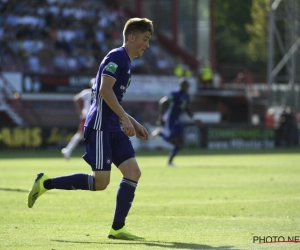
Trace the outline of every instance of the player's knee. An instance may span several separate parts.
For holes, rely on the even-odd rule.
[[[95,189],[96,191],[100,191],[104,190],[108,187],[109,183],[109,181],[103,182],[104,181],[100,182],[96,182],[95,185]]]
[[[138,167],[137,169],[131,169],[130,171],[126,171],[126,173],[123,173],[123,175],[124,177],[134,181],[139,181],[139,180],[141,176],[141,171]]]
[[[138,167],[138,169],[135,169],[130,172],[130,174],[129,179],[137,181],[140,179],[141,175],[141,171]]]
[[[136,173],[136,176],[139,180],[142,174],[140,169],[138,169]]]

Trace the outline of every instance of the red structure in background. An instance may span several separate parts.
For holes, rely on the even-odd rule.
[[[197,46],[198,42],[198,28],[199,18],[198,9],[200,4],[198,0],[190,0],[186,2],[178,0],[174,0],[170,1],[164,1],[164,5],[171,10],[171,25],[170,29],[171,33],[171,38],[165,34],[165,33],[159,26],[155,25],[155,32],[161,44],[164,45],[165,49],[176,56],[181,57],[187,65],[189,65],[191,69],[196,70],[199,66],[200,62],[198,56],[198,50]],[[179,14],[182,4],[187,4],[191,4],[192,12],[192,19],[191,24],[194,36],[190,38],[192,43],[192,53],[185,49],[179,46],[179,21],[180,17]],[[154,18],[145,14],[145,5],[149,6],[150,1],[140,0],[117,0],[113,1],[109,1],[110,4],[122,6],[127,13],[132,17],[137,16],[141,17],[145,16],[159,24],[164,22],[167,18],[166,16],[162,16],[161,12],[151,13]],[[216,56],[214,28],[214,0],[209,0],[208,6],[210,15],[208,20],[209,24],[209,54],[208,58],[211,64],[212,69],[215,69],[216,65]],[[162,0],[151,0],[151,6],[153,5],[158,11]]]

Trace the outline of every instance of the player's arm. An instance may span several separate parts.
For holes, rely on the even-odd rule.
[[[101,78],[100,94],[103,98],[106,103],[118,116],[123,126],[124,133],[128,136],[133,136],[135,135],[135,131],[133,126],[127,114],[119,103],[113,90],[113,86],[114,86],[116,80],[112,77],[106,75],[102,75]]]
[[[158,105],[158,110],[159,116],[158,114],[157,124],[158,126],[162,125],[162,118],[164,111],[169,104],[169,100],[168,96],[165,96],[159,100]]]
[[[138,122],[132,117],[129,114],[128,117],[134,128],[136,133],[136,137],[142,139],[147,139],[149,138],[149,134],[146,128]]]
[[[81,117],[82,111],[82,103],[81,96],[81,92],[77,94],[73,97],[73,100],[75,107],[77,114],[78,112],[79,117]]]
[[[194,122],[195,123],[198,125],[200,125],[202,123],[201,120],[197,119],[194,118],[194,115],[192,111],[191,110],[190,106],[188,104],[185,108],[185,110],[184,110]]]
[[[185,112],[189,115],[189,117],[193,119],[193,112],[192,112],[190,107],[188,104],[185,108]]]

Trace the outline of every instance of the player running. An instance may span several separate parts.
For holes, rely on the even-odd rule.
[[[159,135],[166,141],[172,144],[173,147],[170,153],[167,165],[170,166],[174,166],[173,160],[183,146],[183,130],[184,128],[183,123],[180,118],[182,112],[186,112],[193,119],[193,113],[189,107],[190,99],[188,92],[189,85],[187,80],[184,78],[182,78],[179,83],[179,89],[172,92],[167,96],[160,99],[159,104],[159,114],[157,122],[158,127],[153,131],[151,135],[153,138]],[[193,120],[198,124],[202,122],[197,119]]]
[[[74,134],[69,142],[66,147],[61,150],[61,152],[65,159],[69,159],[73,151],[77,146],[80,141],[83,140],[84,132],[84,126],[87,114],[89,110],[91,103],[91,89],[94,83],[95,79],[96,78],[92,78],[90,81],[90,88],[84,89],[74,96],[73,101],[75,105],[75,107],[80,119],[79,126],[77,132]]]
[[[106,189],[110,181],[111,167],[112,162],[120,170],[123,176],[117,194],[115,211],[112,225],[108,237],[114,239],[133,240],[142,238],[127,231],[125,227],[125,221],[134,198],[137,185],[141,175],[141,171],[135,158],[135,153],[129,137],[136,136],[137,138],[148,139],[148,133],[147,129],[126,113],[120,104],[125,93],[130,84],[131,78],[131,61],[136,57],[142,56],[144,52],[149,46],[149,41],[154,31],[152,21],[146,18],[131,18],[126,22],[123,32],[123,46],[110,51],[103,60],[100,65],[92,91],[92,104],[85,123],[84,138],[86,152],[83,157],[86,162],[91,166],[92,174],[77,173],[72,175],[62,176],[50,179],[43,173],[39,173],[28,195],[28,207],[32,208],[37,198],[50,189],[74,190],[79,189],[84,190],[97,191]],[[121,130],[120,123],[123,125]]]

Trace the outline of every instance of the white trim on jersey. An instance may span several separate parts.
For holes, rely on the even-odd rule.
[[[109,76],[114,79],[117,80],[116,78],[108,74],[102,74],[102,77],[104,75]]]
[[[103,107],[102,109],[103,102],[103,98],[101,95],[99,98],[99,102],[97,110],[98,110],[95,120],[94,127],[94,129],[100,129],[102,124],[102,113]]]

